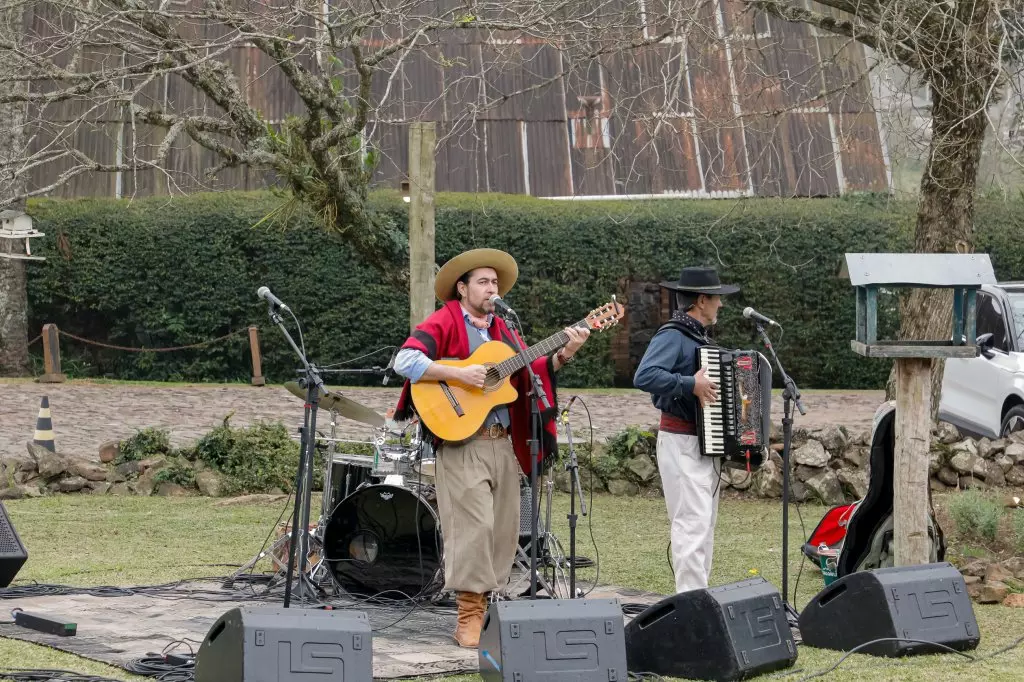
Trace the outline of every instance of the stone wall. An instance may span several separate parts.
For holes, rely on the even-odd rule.
[[[836,505],[861,499],[866,495],[869,479],[869,430],[851,434],[844,426],[833,426],[818,430],[795,430],[791,456],[791,499],[798,502],[815,501],[828,505]],[[1015,434],[1009,438],[996,441],[964,439],[954,426],[942,423],[933,433],[930,460],[931,487],[934,492],[952,489],[1014,487],[1024,486],[1024,434]],[[661,487],[654,444],[657,430],[651,426],[647,441],[635,447],[630,456],[610,475],[599,466],[593,473],[588,469],[589,457],[580,453],[580,476],[584,488],[589,489],[591,477],[595,490],[622,495],[660,496]],[[753,472],[725,468],[722,477],[723,488],[762,498],[780,498],[782,493],[782,430],[773,424],[769,459]],[[559,470],[555,477],[559,490],[568,490],[568,476]],[[600,461],[604,445],[595,445],[594,459]]]
[[[119,444],[114,440],[100,448],[100,463],[75,455],[52,452],[29,441],[26,453],[0,459],[0,500],[63,493],[162,495],[199,494],[214,497],[220,496],[221,475],[198,462],[170,461],[164,456],[115,464]],[[851,434],[843,426],[833,426],[818,430],[795,430],[792,452],[791,499],[797,502],[819,502],[833,506],[865,497],[869,479],[869,431]],[[954,427],[941,423],[933,434],[930,465],[932,491],[974,488],[1024,487],[1024,432],[999,441],[964,439]],[[619,495],[661,496],[662,492],[656,457],[656,429],[651,428],[638,438],[621,460],[609,462],[605,444],[595,444],[594,456],[577,447],[582,488]],[[754,472],[725,468],[722,477],[722,489],[764,498],[782,497],[782,433],[773,425],[769,458]],[[189,485],[181,486],[158,473],[171,466],[189,466]],[[555,483],[560,490],[569,491],[569,477],[560,465],[555,467]],[[578,437],[575,442],[588,442],[588,438]]]
[[[160,472],[173,465],[167,457],[159,456],[141,460],[118,463],[114,461],[118,451],[118,441],[111,441],[100,448],[100,462],[69,454],[52,451],[28,441],[26,454],[0,458],[0,500],[19,499],[57,493],[68,493],[181,496],[196,493],[212,497],[218,497],[221,480],[220,474],[204,466],[202,462],[191,463],[195,483],[186,487],[160,476]]]

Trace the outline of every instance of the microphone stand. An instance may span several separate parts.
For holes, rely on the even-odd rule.
[[[531,380],[531,388],[529,392],[531,411],[530,440],[529,439],[531,463],[530,471],[531,489],[531,582],[530,593],[531,599],[536,599],[538,579],[538,563],[539,513],[538,480],[538,461],[541,450],[541,436],[543,429],[542,415],[539,402],[543,404],[545,410],[549,410],[551,406],[541,381],[532,368],[531,364],[528,360],[525,365]],[[525,354],[526,348],[521,337],[522,327],[517,314],[509,308],[510,316],[516,318],[513,328],[516,333],[514,335],[521,354]]]
[[[572,440],[572,432],[569,420],[568,409],[562,415],[562,421],[565,427],[568,443],[569,457],[564,469],[570,472],[570,511],[567,517],[569,525],[570,541],[570,599],[577,599],[576,584],[576,535],[577,519],[575,501],[578,493],[582,516],[588,516],[579,476],[578,461]]]
[[[329,394],[325,387],[318,368],[307,359],[303,351],[297,345],[285,326],[278,307],[270,301],[268,308],[270,319],[279,328],[289,344],[302,362],[304,377],[299,380],[307,388],[304,409],[304,424],[300,432],[301,454],[295,482],[295,499],[292,523],[292,541],[289,556],[283,604],[284,608],[290,608],[293,575],[298,571],[298,582],[297,597],[301,600],[316,593],[316,588],[309,582],[305,572],[308,553],[308,531],[313,473],[317,413],[321,397]]]
[[[764,328],[760,322],[755,322],[757,330],[771,355],[784,383],[783,396],[784,406],[783,421],[783,486],[782,557],[782,590],[783,602],[792,625],[798,617],[796,610],[789,602],[788,587],[788,527],[789,517],[788,513],[790,486],[790,455],[793,431],[793,419],[792,406],[794,402],[801,415],[805,415],[806,411],[802,403],[800,391],[793,380],[785,371]]]

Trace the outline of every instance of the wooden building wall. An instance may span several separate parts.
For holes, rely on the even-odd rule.
[[[739,0],[710,0],[697,18],[700,30],[625,54],[607,54],[562,79],[551,80],[566,68],[566,59],[554,46],[536,41],[494,39],[471,31],[446,34],[405,56],[391,78],[384,72],[373,80],[373,98],[379,103],[366,130],[366,142],[379,150],[381,159],[373,180],[378,186],[397,187],[408,165],[407,126],[413,120],[438,121],[437,188],[441,191],[522,193],[537,196],[676,194],[691,197],[762,196],[829,196],[851,191],[888,189],[887,169],[861,47],[846,39],[820,34],[808,26],[742,12]],[[62,196],[145,196],[209,189],[257,189],[274,182],[271,176],[243,168],[229,169],[210,181],[201,172],[216,163],[213,153],[187,141],[179,141],[170,152],[167,171],[81,175],[51,194]],[[66,125],[84,113],[80,104],[66,102],[44,113],[48,124],[33,140],[36,151],[63,134],[76,146],[110,164],[139,145],[140,152],[152,153],[164,132],[126,119],[108,107],[91,113],[70,131]],[[255,46],[232,49],[227,56],[250,101],[272,125],[305,109],[279,69]],[[216,106],[176,76],[161,76],[145,87],[143,101],[174,111],[212,111]],[[46,186],[59,176],[62,166],[41,166],[31,180],[34,187]],[[121,57],[98,48],[84,56],[92,66],[110,65]],[[41,36],[51,29],[52,17],[36,15],[31,28]],[[215,38],[220,27],[193,25],[189,30]],[[661,26],[638,26],[639,35],[654,35]],[[524,90],[528,92],[488,107],[507,94]],[[383,44],[386,36],[369,36],[368,44]]]

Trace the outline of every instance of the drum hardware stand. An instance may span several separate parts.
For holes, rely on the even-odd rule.
[[[316,437],[316,423],[319,404],[322,397],[329,395],[318,368],[307,360],[303,349],[299,348],[285,326],[280,313],[287,308],[271,295],[268,299],[268,313],[271,320],[280,330],[293,350],[301,360],[304,369],[299,380],[300,385],[307,389],[304,410],[304,423],[301,433],[301,454],[295,482],[295,501],[292,523],[292,533],[297,541],[291,543],[287,569],[283,608],[289,608],[292,596],[292,582],[297,568],[297,597],[301,600],[318,597],[319,589],[306,574],[306,566],[309,550],[309,523]]]
[[[552,493],[554,486],[553,475],[549,472],[544,486],[547,492],[545,527],[543,533],[538,533],[538,545],[541,538],[545,541],[542,548],[543,554],[542,561],[545,566],[552,566],[553,572],[551,581],[540,571],[533,573],[540,587],[553,599],[558,599],[568,588],[564,572],[565,558],[561,551],[560,542],[551,530],[552,510]],[[530,560],[525,549],[517,544],[516,555],[512,566],[522,571],[523,575],[518,579],[509,583],[503,592],[513,597],[526,595],[519,593],[518,587],[526,576],[530,574]],[[531,537],[530,545],[531,555],[535,544]]]
[[[790,626],[796,627],[798,615],[794,607],[789,603],[788,584],[788,552],[790,475],[790,456],[793,432],[793,415],[792,408],[794,402],[801,415],[805,415],[806,411],[801,400],[801,394],[796,384],[784,369],[764,328],[760,322],[755,322],[756,328],[763,340],[764,345],[768,349],[783,380],[784,386],[782,395],[784,403],[783,420],[783,490],[782,551],[782,596]]]
[[[572,431],[569,420],[569,409],[565,408],[561,416],[568,442],[569,458],[564,467],[570,474],[570,511],[567,517],[569,526],[570,544],[569,566],[570,570],[570,598],[574,600],[578,596],[576,588],[576,537],[577,519],[575,501],[578,493],[582,515],[587,517],[587,510],[579,477],[579,468],[578,461],[572,440]],[[549,496],[549,518],[550,516],[550,494]]]
[[[536,599],[538,575],[538,550],[539,522],[538,471],[541,448],[541,440],[543,432],[543,423],[541,413],[541,403],[544,410],[549,410],[551,406],[541,381],[529,362],[525,362],[525,368],[530,376],[531,386],[528,394],[530,405],[530,435],[529,439],[530,455],[530,473],[532,501],[531,550],[531,565],[530,572],[531,580],[530,597]],[[509,317],[515,318],[514,324],[506,318],[506,320],[512,327],[514,332],[513,336],[521,353],[525,353],[526,348],[521,337],[522,325],[516,313],[509,308]]]

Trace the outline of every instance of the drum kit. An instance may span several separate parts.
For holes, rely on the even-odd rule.
[[[329,434],[316,433],[317,451],[323,454],[323,494],[319,518],[310,527],[307,537],[309,562],[307,578],[322,594],[329,595],[342,591],[358,597],[427,598],[437,595],[443,586],[443,563],[441,533],[434,490],[434,452],[417,420],[404,426],[349,398],[333,392],[321,400],[320,408],[330,413]],[[278,573],[283,576],[293,534],[290,528],[270,547],[259,554],[232,576],[232,582],[264,559],[272,560]],[[368,426],[372,432],[366,441],[339,437],[340,417]],[[304,398],[304,389],[292,381],[284,387],[297,397]]]
[[[435,454],[420,422],[415,419],[403,425],[336,392],[321,400],[320,407],[331,414],[328,434],[316,433],[317,449],[323,456],[323,493],[319,518],[311,524],[305,541],[308,548],[307,579],[321,595],[439,600],[442,596],[444,556],[443,541],[437,507],[434,472]],[[541,526],[540,546],[551,575],[538,576],[539,585],[552,596],[568,596],[567,561],[550,527],[550,494],[554,486],[549,477],[547,523]],[[271,586],[284,577],[293,534],[290,526],[270,547],[256,555],[225,582],[230,585],[266,558],[273,562],[276,575],[271,578]],[[517,597],[529,580],[529,499],[525,499],[521,528],[527,529],[518,549],[512,579],[500,598]],[[347,418],[372,429],[367,441],[339,437],[340,418]],[[304,399],[304,389],[295,381],[284,386],[293,394]],[[522,491],[529,498],[529,486]]]

